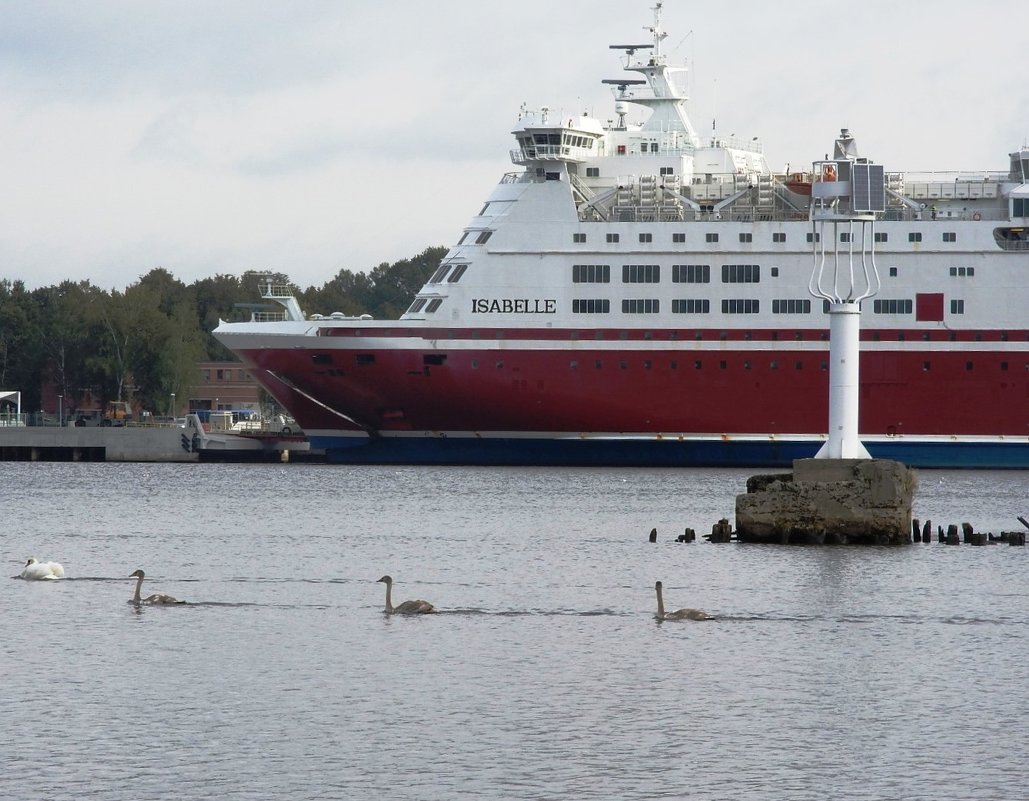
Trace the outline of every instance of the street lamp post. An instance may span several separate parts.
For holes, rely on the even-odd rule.
[[[169,416],[174,417],[176,412],[175,405],[175,401],[176,393],[172,392],[170,395],[170,405]]]

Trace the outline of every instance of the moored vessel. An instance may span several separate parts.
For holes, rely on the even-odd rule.
[[[1012,152],[1007,171],[914,174],[882,168],[886,199],[864,243],[851,225],[816,225],[811,210],[841,189],[858,194],[868,165],[849,130],[841,130],[830,157],[815,159],[809,172],[774,173],[757,141],[699,137],[686,114],[685,68],[670,63],[662,51],[661,3],[657,3],[648,43],[611,46],[621,54],[624,77],[605,79],[615,96],[612,120],[523,108],[514,129],[513,163],[399,321],[304,313],[287,287],[268,285],[263,295],[282,309],[276,316],[221,323],[214,333],[297,420],[313,445],[334,461],[412,463],[778,466],[820,450],[827,426],[828,318],[826,305],[809,291],[813,256],[835,258],[857,251],[874,253],[880,292],[862,306],[860,436],[871,455],[926,467],[1029,467],[1029,147]],[[641,123],[629,121],[634,109],[649,114]]]

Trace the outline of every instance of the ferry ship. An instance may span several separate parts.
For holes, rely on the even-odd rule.
[[[1011,153],[1007,171],[916,174],[890,171],[861,155],[850,131],[842,130],[829,154],[802,172],[773,173],[756,140],[702,139],[686,115],[686,69],[667,60],[659,1],[644,44],[615,44],[622,76],[606,79],[615,103],[610,121],[522,108],[514,132],[513,171],[505,174],[398,321],[303,312],[287,287],[268,285],[263,293],[277,311],[256,313],[246,322],[221,322],[214,333],[298,422],[332,462],[372,463],[653,466],[779,466],[816,453],[827,439],[829,307],[811,284],[817,265],[846,274],[857,256],[877,290],[861,304],[859,433],[870,455],[922,467],[1029,469],[1029,146]],[[816,210],[860,190],[860,177],[878,169],[883,192],[867,226],[820,222]],[[630,123],[630,108],[647,118]]]

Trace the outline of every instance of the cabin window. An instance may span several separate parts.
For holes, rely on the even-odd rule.
[[[674,175],[674,167],[661,167],[659,172],[661,176],[667,176]]]
[[[889,276],[892,277],[897,277],[898,275],[898,268],[892,265],[889,269]]]
[[[851,242],[851,232],[840,232],[840,242],[847,243]]]
[[[624,145],[617,145],[617,149],[616,151],[617,155],[626,155],[626,146]]]
[[[651,299],[622,299],[622,314],[656,314],[660,312],[660,305],[658,299]]]
[[[416,298],[409,308],[407,313],[415,313],[420,312],[427,302],[427,299],[423,298]]]
[[[639,243],[651,243],[653,239],[652,233],[639,233]]]
[[[748,232],[746,233],[739,233],[739,243],[751,243],[753,240],[753,234]]]
[[[888,242],[888,232],[874,232],[874,242]]]
[[[375,354],[356,354],[356,363],[359,365],[370,365],[375,363]]]
[[[458,241],[457,245],[459,245],[463,244],[471,232],[466,231],[462,235]]]
[[[911,299],[877,299],[873,300],[873,313],[878,314],[911,314],[913,310],[913,303]]]
[[[752,264],[726,264],[722,266],[722,283],[756,283],[760,282],[760,266]]]
[[[974,267],[950,267],[949,272],[950,276],[966,277],[974,276]]]
[[[610,265],[602,264],[575,264],[572,266],[573,272],[572,279],[574,283],[610,283]]]
[[[651,142],[650,145],[650,152],[653,153],[657,153],[658,151],[658,143],[656,142]]]
[[[622,266],[622,283],[660,283],[660,265],[654,264],[631,264]]]
[[[950,314],[955,315],[964,314],[964,299],[952,299],[950,302]]]
[[[922,232],[908,232],[908,242],[922,242]]]
[[[439,283],[450,269],[452,265],[448,264],[442,264],[429,279],[429,283]]]
[[[705,241],[708,243],[716,243],[719,241],[719,237],[718,233],[705,233]]]
[[[492,234],[493,231],[487,230],[479,233],[475,241],[476,244],[484,244],[488,241]]]
[[[332,357],[330,353],[311,353],[312,364],[323,365],[332,364]]]
[[[672,234],[672,239],[673,243],[685,243],[686,239],[686,234],[682,232],[676,232]]]
[[[620,237],[618,233],[607,233],[606,236],[606,241],[609,243],[618,243]]]
[[[956,242],[956,232],[944,232],[942,235],[942,242]]]
[[[710,299],[684,298],[682,299],[672,299],[672,313],[679,314],[710,314]]]
[[[770,273],[771,277],[778,277],[779,275],[779,267],[773,265],[770,269]]]
[[[578,244],[584,243],[587,241],[585,233],[573,233],[573,243],[580,243]]]
[[[813,233],[809,232],[806,235],[806,241],[809,243],[816,242],[820,242],[820,232]]]
[[[758,314],[760,311],[760,303],[758,299],[742,299],[732,298],[721,300],[721,310],[723,314]]]
[[[591,178],[598,178],[600,175],[600,171],[598,167],[586,167],[586,177]]]
[[[425,309],[426,313],[433,313],[438,310],[438,309],[442,303],[442,298],[435,298],[429,301]]]
[[[811,299],[773,299],[772,304],[772,314],[809,314],[811,311]]]
[[[447,283],[454,283],[458,282],[468,268],[468,264],[458,264],[447,279]]]
[[[549,171],[545,173],[545,180],[550,181],[560,181],[560,172],[551,172]]]
[[[772,237],[773,243],[786,243],[786,232],[773,232]]]
[[[704,264],[682,264],[680,265],[672,265],[672,283],[710,283],[710,265]]]
[[[606,314],[610,312],[610,299],[573,299],[572,304],[572,312],[578,314]]]

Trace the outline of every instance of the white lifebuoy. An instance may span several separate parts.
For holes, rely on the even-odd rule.
[[[975,221],[979,221],[983,218],[980,212],[977,211],[973,213],[972,218]]]

